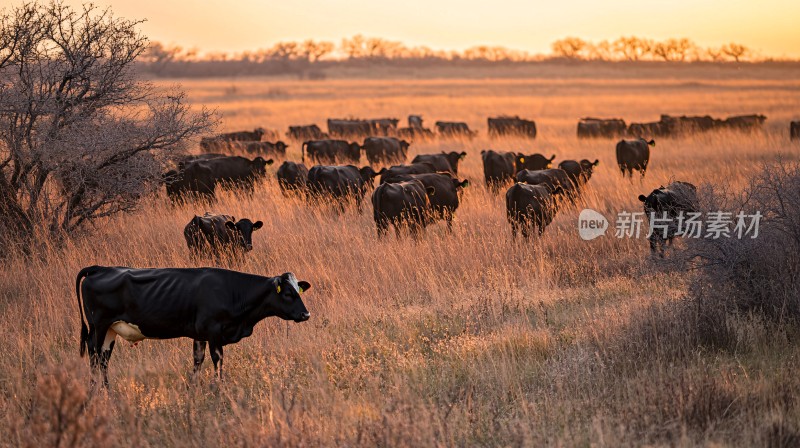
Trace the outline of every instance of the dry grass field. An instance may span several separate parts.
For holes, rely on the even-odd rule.
[[[462,120],[482,133],[472,141],[437,141],[412,145],[411,154],[466,149],[459,176],[470,180],[451,235],[442,223],[429,227],[419,241],[393,236],[378,241],[369,205],[361,215],[353,208],[342,215],[280,195],[272,167],[253,195],[224,191],[215,204],[172,205],[162,193],[144,201],[137,212],[100,222],[85,235],[27,258],[8,261],[0,270],[0,442],[9,446],[359,446],[446,446],[795,445],[800,444],[800,335],[752,316],[734,317],[735,345],[723,350],[697,342],[691,324],[673,310],[684,301],[693,273],[650,258],[646,240],[605,237],[583,242],[577,234],[577,215],[586,206],[612,217],[620,210],[640,211],[638,196],[672,180],[729,185],[740,190],[765,162],[800,159],[800,143],[788,141],[788,120],[800,118],[800,81],[788,70],[783,78],[717,79],[704,73],[681,79],[651,76],[598,79],[445,79],[335,79],[317,82],[259,78],[181,81],[192,102],[216,108],[222,117],[220,131],[264,127],[285,130],[289,124],[324,124],[326,118],[423,115],[429,127],[437,120]],[[134,348],[120,340],[110,362],[110,390],[91,390],[88,361],[78,357],[79,317],[73,284],[78,269],[93,264],[144,267],[193,266],[182,233],[190,218],[209,210],[265,221],[264,228],[254,233],[254,251],[226,267],[268,276],[290,271],[313,286],[303,297],[312,317],[300,325],[271,318],[258,325],[252,336],[226,349],[226,380],[216,383],[208,361],[197,382],[190,381],[192,348],[189,340],[145,341]],[[580,203],[562,210],[539,241],[512,240],[502,195],[492,195],[484,187],[480,151],[487,148],[558,155],[555,160],[597,158],[601,161]],[[583,116],[622,117],[629,121],[656,121],[661,113],[722,116],[759,112],[769,117],[765,131],[754,135],[724,132],[657,141],[644,182],[623,180],[615,165],[614,140],[577,140],[574,125]],[[539,139],[486,139],[486,116],[513,114],[537,120]],[[299,159],[299,142],[290,142],[290,159]]]

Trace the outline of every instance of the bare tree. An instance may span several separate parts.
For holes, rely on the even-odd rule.
[[[206,110],[191,112],[181,91],[161,92],[134,77],[134,62],[146,49],[149,41],[135,30],[139,22],[115,18],[109,10],[100,10],[88,4],[76,10],[57,1],[49,4],[29,3],[0,14],[0,173],[1,203],[0,227],[16,229],[15,240],[25,247],[37,236],[56,236],[72,233],[90,221],[135,208],[139,200],[158,186],[164,160],[183,148],[188,139],[208,130],[213,123],[212,114]]]
[[[569,37],[555,41],[551,46],[553,52],[557,58],[558,57],[569,59],[583,59],[583,53],[587,46],[587,42],[579,38],[572,37]]]
[[[301,52],[305,59],[309,62],[314,62],[318,61],[323,57],[331,53],[334,49],[334,43],[323,41],[317,42],[310,39],[303,42]]]
[[[663,42],[656,43],[653,49],[653,54],[661,58],[665,61],[671,61],[678,62],[685,61],[687,58],[696,48],[695,44],[688,39],[683,38],[681,39],[669,39]]]
[[[612,45],[613,51],[619,54],[623,60],[636,61],[643,59],[652,52],[654,44],[652,41],[631,36],[632,37],[621,37],[613,42]]]
[[[721,52],[726,55],[734,59],[734,61],[739,62],[744,57],[749,54],[750,50],[745,46],[740,44],[734,43],[730,43],[721,47]]]

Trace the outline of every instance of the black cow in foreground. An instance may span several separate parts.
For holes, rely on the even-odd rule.
[[[406,159],[410,143],[406,141],[391,137],[367,137],[361,147],[365,152],[367,160],[370,164],[395,163],[403,163]]]
[[[455,138],[458,137],[465,137],[470,139],[477,135],[477,131],[471,131],[466,123],[462,122],[450,122],[438,121],[435,123],[438,134],[443,137]]]
[[[467,180],[459,180],[453,177],[448,173],[428,173],[424,174],[415,174],[399,175],[391,178],[387,178],[385,183],[395,183],[416,180],[420,181],[429,193],[429,199],[434,218],[445,220],[449,231],[452,231],[452,224],[455,213],[459,205],[459,193],[470,184]]]
[[[429,163],[414,163],[409,165],[397,165],[381,171],[381,176],[380,183],[382,184],[391,178],[403,175],[417,174],[436,173],[437,171],[435,167]]]
[[[278,169],[276,175],[280,189],[285,196],[290,192],[305,193],[307,184],[309,171],[305,164],[289,161],[285,161]]]
[[[651,230],[649,238],[651,254],[658,252],[660,258],[664,257],[667,242],[672,247],[673,238],[682,234],[686,229],[679,229],[681,215],[684,223],[689,218],[688,214],[698,212],[698,201],[695,186],[686,182],[676,181],[671,183],[666,187],[661,187],[652,191],[649,195],[639,195],[638,199],[643,203],[645,214],[651,222]]]
[[[368,189],[372,187],[374,178],[385,171],[376,172],[371,167],[367,166],[360,169],[353,165],[341,166],[334,166],[316,165],[311,168],[308,175],[308,193],[321,198],[329,198],[338,203],[340,210],[344,212],[345,203],[351,200],[355,200],[359,213],[362,209],[362,200]]]
[[[239,143],[248,154],[252,154],[277,157],[282,159],[286,159],[286,151],[289,146],[284,141],[278,141],[274,143],[265,141],[263,142],[257,142],[243,142]]]
[[[310,125],[290,126],[288,131],[286,134],[287,138],[293,139],[299,141],[316,140],[327,139],[329,135],[325,133],[315,124]]]
[[[587,118],[581,118],[577,127],[577,134],[578,138],[613,138],[625,135],[627,131],[627,127],[625,121],[621,119],[609,119]]]
[[[632,178],[634,169],[640,172],[642,179],[644,178],[649,161],[650,153],[650,147],[656,145],[654,140],[647,141],[642,138],[634,140],[622,140],[616,144],[616,156],[618,165],[624,178],[627,170],[629,178]]]
[[[535,122],[530,120],[522,119],[516,116],[512,117],[502,116],[503,117],[488,118],[488,133],[490,137],[507,136],[516,136],[527,137],[532,139],[536,137],[537,131]]]
[[[412,160],[412,164],[423,163],[427,163],[434,167],[438,171],[447,171],[455,175],[458,175],[458,165],[460,160],[465,158],[467,154],[466,152],[458,152],[452,151],[448,153],[442,152],[438,154],[422,154],[418,155]]]
[[[433,218],[430,197],[434,192],[434,187],[427,187],[419,180],[410,180],[396,183],[383,183],[376,188],[372,195],[373,213],[379,238],[387,233],[390,224],[394,226],[399,238],[402,229],[406,227],[415,239],[419,236],[419,232],[433,222]]]
[[[241,219],[237,221],[232,215],[212,214],[208,212],[201,216],[195,215],[189,223],[184,227],[184,234],[189,250],[195,255],[202,255],[205,251],[218,256],[226,253],[235,254],[252,250],[252,233],[263,226],[262,221],[253,222],[249,219]]]
[[[513,152],[500,152],[489,149],[481,151],[485,180],[487,185],[490,189],[495,190],[501,185],[509,181],[514,180],[515,175],[520,171],[524,169],[539,170],[550,168],[552,162],[555,158],[555,154],[549,159],[540,154],[527,155]]]
[[[533,185],[541,185],[548,189],[552,193],[559,191],[563,194],[567,195],[572,198],[575,192],[575,187],[566,171],[558,167],[553,169],[539,170],[523,170],[517,173],[516,178],[517,182]]]
[[[301,160],[305,162],[306,153],[312,162],[323,164],[351,163],[354,164],[359,163],[361,155],[361,148],[359,144],[355,142],[350,142],[343,140],[315,140],[302,143],[301,150]]]
[[[136,269],[125,267],[90,266],[82,269],[77,275],[75,286],[81,320],[80,353],[83,357],[88,350],[91,366],[102,373],[104,384],[108,387],[108,365],[117,335],[132,344],[147,339],[167,339],[186,337],[194,339],[194,373],[199,370],[205,357],[205,348],[208,343],[217,376],[222,379],[223,348],[251,335],[256,324],[266,318],[274,316],[299,323],[309,319],[310,315],[299,294],[310,289],[310,283],[297,280],[294,274],[288,273],[273,278],[215,268],[177,269]]]
[[[559,187],[553,191],[542,185],[530,185],[522,183],[517,183],[509,188],[506,195],[507,218],[512,228],[512,236],[516,239],[517,232],[521,231],[523,237],[528,239],[535,229],[541,235],[554,218],[558,210],[559,196],[564,191]]]
[[[597,159],[593,162],[583,158],[581,161],[571,160],[562,161],[558,166],[558,168],[564,170],[577,189],[580,189],[592,176],[594,168],[599,165],[599,160]]]
[[[790,140],[796,140],[796,139],[800,140],[800,121],[792,121],[790,124]]]

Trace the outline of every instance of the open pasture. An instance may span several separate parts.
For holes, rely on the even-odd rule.
[[[222,191],[216,203],[173,206],[163,193],[144,201],[137,212],[98,223],[92,233],[26,259],[11,260],[0,272],[0,423],[1,443],[16,446],[67,434],[88,445],[101,442],[141,446],[268,445],[280,442],[290,446],[468,446],[765,444],[775,440],[800,440],[799,334],[768,334],[758,322],[740,322],[741,349],[722,353],[684,340],[684,322],[674,320],[668,306],[684,297],[692,274],[650,259],[646,239],[619,239],[609,235],[585,242],[577,234],[577,215],[586,206],[613,218],[618,211],[641,211],[637,196],[674,180],[744,187],[765,162],[800,159],[800,143],[789,141],[788,121],[800,117],[800,83],[788,69],[784,78],[724,79],[619,78],[594,79],[336,79],[314,82],[261,78],[180,81],[192,102],[216,108],[221,116],[220,131],[265,127],[285,131],[289,125],[324,124],[328,117],[404,117],[419,113],[430,128],[436,120],[464,121],[481,133],[471,141],[443,140],[413,144],[408,155],[465,149],[458,176],[469,180],[450,235],[442,222],[428,228],[419,241],[393,236],[378,241],[368,199],[362,215],[352,208],[341,214],[280,195],[272,167],[253,195]],[[78,358],[79,325],[73,278],[81,267],[94,264],[152,267],[208,265],[212,260],[191,261],[182,232],[191,217],[209,210],[265,222],[253,238],[254,250],[226,267],[268,276],[290,271],[313,286],[303,297],[312,319],[300,325],[267,318],[245,341],[227,348],[225,382],[216,385],[208,362],[196,384],[191,382],[191,341],[146,341],[133,348],[120,341],[110,363],[110,391],[90,391],[88,360]],[[487,149],[556,155],[554,165],[565,159],[601,160],[580,202],[559,212],[540,241],[511,240],[503,194],[491,195],[484,186],[480,150]],[[764,133],[723,132],[656,141],[645,180],[624,180],[615,164],[615,140],[577,140],[575,123],[583,116],[620,117],[628,121],[654,121],[660,114],[721,116],[756,113],[768,116]],[[487,139],[486,118],[504,113],[536,120],[538,139]],[[300,160],[300,142],[290,142],[289,159]]]

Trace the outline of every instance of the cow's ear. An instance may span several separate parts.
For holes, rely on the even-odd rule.
[[[232,230],[237,228],[235,222],[231,221],[226,221],[225,223],[225,227]]]
[[[435,188],[431,186],[427,186],[429,187],[426,187],[426,192],[429,196],[433,196],[435,193]]]
[[[648,143],[648,145],[655,147],[654,146],[656,145],[655,140],[651,139]]]
[[[462,151],[459,156],[460,159],[464,159],[467,155],[468,154],[464,151]]]
[[[483,155],[486,153],[486,150],[481,150],[480,154]]]
[[[275,162],[274,161],[273,159],[269,159],[265,161],[266,165],[271,165]]]
[[[638,197],[638,198],[641,202],[645,202],[647,198],[645,195],[641,194]]]
[[[380,168],[382,169],[375,174],[377,175],[382,175],[386,172],[386,168],[384,167],[382,168]]]
[[[253,225],[253,230],[256,230],[262,228],[263,224],[263,222],[259,220],[260,221],[256,221]]]
[[[462,188],[466,188],[470,184],[468,180],[466,179],[462,181],[460,185],[461,185]]]
[[[305,281],[300,281],[299,280],[298,285],[300,289],[298,292],[301,293],[309,290],[311,287],[310,283],[309,283]]]
[[[551,163],[556,157],[556,156],[554,153],[549,160]]]
[[[597,159],[591,164],[594,166],[598,166],[599,164],[599,159]]]

